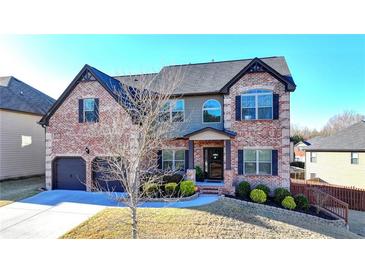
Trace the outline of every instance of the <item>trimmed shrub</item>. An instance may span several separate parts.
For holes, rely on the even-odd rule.
[[[285,197],[290,196],[291,196],[291,193],[285,188],[276,188],[274,192],[274,200],[278,205],[282,205],[281,204]]]
[[[267,196],[263,190],[259,189],[255,189],[251,191],[250,196],[251,200],[257,203],[262,203],[266,202]]]
[[[200,166],[196,166],[195,168],[196,172],[196,181],[203,181],[204,179],[204,175],[202,170]]]
[[[244,182],[239,183],[237,187],[236,188],[236,195],[241,198],[245,198],[249,196],[251,189],[250,183],[246,181],[242,181]]]
[[[165,192],[167,196],[174,196],[177,192],[177,183],[173,182],[171,182],[166,184],[165,183],[164,188]]]
[[[305,210],[305,211],[309,209],[309,203],[308,199],[305,195],[301,194],[299,194],[294,197],[294,200],[297,206],[297,209]]]
[[[151,198],[155,198],[158,197],[159,191],[159,185],[155,183],[148,183],[143,185],[143,190],[146,196]]]
[[[255,189],[259,189],[265,192],[266,195],[269,196],[271,191],[270,188],[263,184],[260,184],[256,186]]]
[[[296,204],[293,197],[291,196],[286,196],[283,200],[281,204],[284,208],[291,210],[294,210],[296,208]]]
[[[180,191],[181,195],[185,197],[193,195],[195,192],[195,183],[192,181],[182,181],[180,184]]]

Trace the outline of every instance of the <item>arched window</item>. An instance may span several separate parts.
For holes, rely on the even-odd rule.
[[[221,105],[219,101],[212,99],[208,99],[203,105],[203,123],[214,123],[221,122],[221,118],[222,114]]]

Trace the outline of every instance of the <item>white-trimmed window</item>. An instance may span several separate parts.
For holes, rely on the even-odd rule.
[[[210,99],[206,101],[205,101],[203,105],[202,112],[203,119],[203,123],[217,123],[221,122],[222,112],[221,105],[219,101],[214,99]]]
[[[86,98],[88,99],[83,99],[83,112],[84,122],[95,122],[97,113],[96,115],[95,99],[93,98]]]
[[[184,101],[183,99],[180,99],[176,100],[170,100],[165,104],[160,112],[160,120],[162,121],[183,122],[184,122],[185,114],[185,106]]]
[[[351,152],[351,164],[358,164],[359,162],[359,153],[355,152]]]
[[[247,175],[271,175],[272,173],[272,150],[256,150],[246,149],[248,150],[244,150],[244,173]]]
[[[165,149],[167,150],[162,150],[162,168],[165,170],[184,170],[185,168],[185,150],[177,150]]]
[[[317,153],[315,152],[310,152],[310,162],[312,163],[316,163],[317,161]]]
[[[242,112],[241,114],[242,120],[269,120],[273,119],[273,95],[272,91],[268,90],[250,90],[241,95],[241,102]]]

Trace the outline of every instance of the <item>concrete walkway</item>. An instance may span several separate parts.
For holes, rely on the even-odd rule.
[[[349,210],[349,230],[361,236],[365,237],[365,212],[363,211],[361,211]]]
[[[58,190],[43,192],[31,197],[0,208],[0,238],[57,238],[106,207],[119,206],[115,200],[105,193],[101,193],[78,191]],[[178,208],[198,206],[214,202],[220,198],[216,195],[201,195],[195,200],[166,203],[168,202],[146,202],[141,207],[153,207],[157,208],[164,207],[174,207]],[[124,195],[120,193],[117,195]]]

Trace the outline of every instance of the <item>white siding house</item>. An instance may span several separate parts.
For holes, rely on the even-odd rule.
[[[0,180],[44,174],[45,160],[45,131],[38,123],[44,113],[46,113],[54,101],[53,99],[13,77],[0,77]]]

